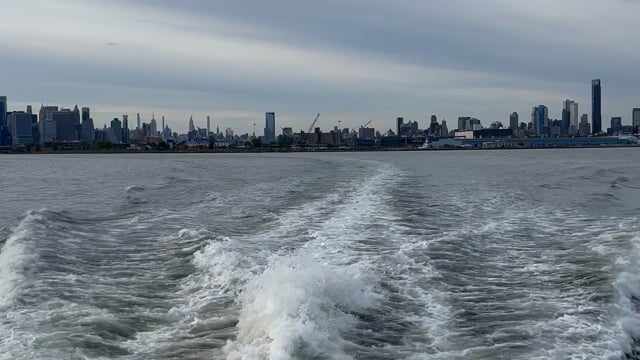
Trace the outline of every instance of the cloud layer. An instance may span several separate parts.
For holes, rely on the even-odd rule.
[[[326,1],[311,3],[292,0],[256,1],[142,0],[135,2],[116,0],[63,0],[59,1],[23,0],[2,5],[4,17],[0,22],[0,65],[5,71],[1,92],[9,97],[10,109],[38,103],[91,106],[97,125],[123,113],[165,114],[172,128],[183,131],[191,114],[202,127],[206,115],[211,115],[216,125],[249,132],[254,122],[262,125],[264,111],[277,111],[279,125],[305,129],[318,111],[322,113],[321,126],[334,127],[340,119],[343,126],[355,127],[373,118],[376,128],[389,129],[397,115],[424,122],[432,113],[455,123],[457,116],[472,115],[487,124],[498,119],[506,122],[510,113],[517,110],[525,122],[534,104],[547,104],[552,116],[559,117],[564,98],[577,99],[583,113],[590,113],[590,79],[602,77],[604,119],[618,115],[629,124],[632,107],[640,107],[640,75],[636,70],[640,58],[638,17],[640,3],[635,1],[566,0],[525,2],[502,0],[397,1],[369,0]]]

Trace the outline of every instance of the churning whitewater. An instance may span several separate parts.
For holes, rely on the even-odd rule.
[[[0,359],[586,359],[640,359],[640,223],[640,180],[636,149],[324,154],[218,155],[13,156],[0,158],[0,167],[19,170],[0,173],[4,198],[0,206]]]

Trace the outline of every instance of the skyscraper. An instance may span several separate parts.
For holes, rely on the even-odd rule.
[[[7,126],[12,136],[13,146],[30,145],[34,143],[33,132],[32,115],[22,111],[18,111],[16,112],[12,112],[7,115]]]
[[[189,120],[188,127],[188,132],[190,133],[195,131],[195,127],[192,115]]]
[[[157,122],[155,118],[155,114],[153,114],[152,117],[152,119],[149,124],[148,132],[147,136],[154,137],[154,138],[158,137]]]
[[[121,116],[123,117],[122,124],[122,142],[126,144],[127,143],[129,143],[130,135],[130,131],[128,123],[128,115],[124,114]]]
[[[7,127],[7,97],[5,96],[0,96],[0,129]]]
[[[271,143],[275,141],[276,140],[275,133],[275,113],[273,112],[268,112],[266,113],[265,114],[265,120],[264,139],[266,143]]]
[[[509,122],[510,126],[508,127],[512,130],[516,130],[518,128],[519,120],[519,116],[517,112],[513,112],[510,116],[510,120]]]
[[[56,106],[46,106],[42,105],[40,110],[39,113],[39,122],[41,123],[45,120],[52,120],[53,118],[53,113],[58,111],[60,109]]]
[[[634,108],[632,114],[632,125],[636,131],[635,130],[636,134],[638,132],[638,128],[640,128],[640,108]]]
[[[597,134],[602,132],[602,120],[601,97],[601,79],[593,79],[592,82],[592,134]]]
[[[579,127],[579,117],[580,119],[579,112],[579,106],[577,102],[573,101],[571,101],[570,107],[569,107],[571,119],[570,124],[570,126],[572,126],[576,129],[580,128]]]
[[[211,130],[210,127],[210,116],[207,116],[207,122],[206,126],[207,138],[209,137],[211,133],[210,130]]]
[[[136,130],[141,130],[141,122],[140,113],[137,113],[137,125]]]
[[[622,118],[620,117],[611,117],[610,128],[615,131],[616,130],[622,127]]]
[[[122,138],[123,130],[121,121],[117,118],[115,118],[111,121],[110,126],[110,128],[112,132],[112,135],[115,141],[113,142],[118,143],[123,143]]]
[[[400,137],[401,135],[401,128],[404,122],[404,121],[403,117],[398,117],[396,120],[397,129],[396,136]]]
[[[585,137],[589,135],[590,131],[591,131],[589,122],[588,121],[588,114],[583,114],[580,121],[579,128],[579,136]]]
[[[51,115],[55,125],[55,132],[56,136],[55,140],[59,142],[69,142],[78,140],[76,130],[76,116],[75,112],[67,109],[62,109],[59,111],[53,112]]]
[[[81,117],[82,123],[89,120],[90,118],[90,108],[88,107],[83,107],[82,110]]]
[[[534,130],[537,135],[545,135],[545,127],[548,127],[548,109],[545,105],[540,105],[533,108],[532,111],[532,122]]]

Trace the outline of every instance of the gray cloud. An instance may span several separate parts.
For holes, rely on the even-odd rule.
[[[562,99],[570,97],[580,101],[582,112],[589,112],[590,78],[602,77],[604,86],[605,116],[623,115],[627,123],[640,91],[635,85],[640,78],[635,68],[640,58],[640,50],[633,45],[638,35],[635,16],[640,10],[638,2],[584,0],[517,2],[504,0],[400,1],[330,0],[314,3],[285,0],[267,1],[139,1],[134,4],[123,1],[89,1],[66,0],[55,5],[48,2],[49,10],[70,24],[94,12],[124,14],[83,23],[40,28],[36,18],[27,29],[0,22],[4,35],[0,46],[10,50],[0,61],[3,68],[11,68],[8,93],[19,101],[76,102],[129,112],[157,108],[171,113],[176,128],[185,129],[188,115],[213,113],[223,126],[231,125],[247,131],[262,111],[276,110],[283,121],[302,129],[315,112],[322,112],[325,127],[343,119],[343,125],[355,126],[374,116],[378,128],[390,128],[395,115],[424,121],[432,112],[450,119],[470,113],[486,122],[505,119],[511,111],[518,111],[525,120],[532,106],[543,102],[551,107],[551,116],[559,116]],[[29,0],[8,6],[8,16],[41,5],[45,2]],[[106,119],[118,113],[105,110]],[[118,44],[94,48],[90,44]]]

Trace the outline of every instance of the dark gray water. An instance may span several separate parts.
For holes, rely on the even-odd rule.
[[[640,296],[640,149],[595,149],[584,150],[258,155],[134,155],[0,156],[0,359],[173,359],[635,359],[640,331],[638,307]]]

